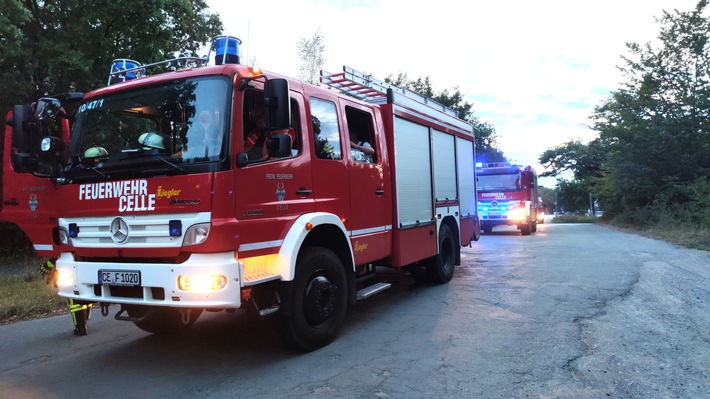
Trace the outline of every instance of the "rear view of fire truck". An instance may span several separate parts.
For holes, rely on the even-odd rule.
[[[533,168],[529,166],[525,167],[503,163],[476,163],[477,177],[478,208],[481,219],[482,230],[486,233],[491,233],[494,226],[502,225],[515,225],[520,230],[522,235],[529,235],[537,230],[537,218],[538,198],[537,175]]]
[[[59,294],[64,297],[100,303],[104,317],[117,305],[116,319],[130,321],[143,330],[158,334],[171,333],[189,327],[205,311],[248,309],[262,317],[276,316],[285,342],[300,350],[314,350],[334,340],[343,322],[348,306],[390,287],[376,272],[384,267],[408,271],[418,281],[449,282],[461,258],[459,250],[481,235],[476,205],[473,133],[471,124],[457,118],[455,112],[413,92],[393,87],[347,67],[339,74],[322,73],[323,83],[338,90],[329,90],[241,64],[237,37],[217,36],[207,58],[186,57],[144,65],[129,59],[114,60],[106,87],[85,94],[74,115],[63,115],[59,97],[43,99],[5,130],[12,133],[13,163],[24,166],[11,172],[44,176],[50,184],[35,195],[36,203],[56,225],[44,223],[42,239],[52,237],[51,247],[60,254],[57,262]],[[45,135],[34,127],[37,120],[72,117],[71,139]],[[156,68],[163,72],[148,76]],[[5,182],[10,171],[4,167]]]

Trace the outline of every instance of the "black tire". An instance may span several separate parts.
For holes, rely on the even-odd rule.
[[[524,236],[530,235],[531,231],[531,223],[529,222],[519,226],[521,233]]]
[[[491,234],[493,229],[491,226],[482,226],[482,231],[486,234]]]
[[[537,221],[533,221],[531,224],[531,232],[534,233],[537,231]]]
[[[449,226],[445,224],[442,224],[439,234],[439,253],[434,258],[429,268],[431,280],[435,283],[442,284],[447,283],[452,279],[454,271],[454,267],[456,259],[456,241]]]
[[[312,351],[327,345],[335,339],[343,323],[346,313],[348,301],[347,280],[344,268],[339,258],[331,250],[320,247],[307,248],[299,258],[294,279],[290,284],[286,284],[282,297],[284,309],[280,316],[280,332],[286,344],[293,349],[305,351]]]
[[[189,328],[199,317],[204,309],[187,309],[190,313],[186,325],[183,321],[183,315],[179,308],[161,308],[146,306],[128,306],[127,310],[129,317],[140,318],[132,322],[142,330],[155,334],[162,335],[174,334],[182,332]]]

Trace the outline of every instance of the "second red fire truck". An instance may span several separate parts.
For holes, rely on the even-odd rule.
[[[98,303],[106,316],[112,303],[119,308],[114,318],[130,321],[150,333],[168,333],[190,326],[203,312],[251,307],[261,316],[276,315],[287,344],[303,350],[314,350],[332,341],[343,323],[348,305],[388,288],[389,283],[372,278],[380,266],[408,270],[416,280],[448,283],[461,259],[460,250],[480,235],[475,192],[474,141],[472,126],[449,109],[415,93],[386,84],[351,69],[321,78],[330,90],[246,66],[239,62],[239,39],[222,35],[213,42],[214,59],[186,58],[145,65],[128,59],[115,60],[106,87],[86,94],[41,99],[34,105],[17,105],[9,116],[5,134],[3,204],[13,201],[16,222],[48,255],[56,255],[60,296]],[[66,137],[67,126],[54,134],[39,127],[53,120],[73,120],[70,139]],[[175,70],[147,76],[155,66]],[[370,146],[375,154],[361,154],[355,149]],[[81,99],[73,108],[67,101]]]
[[[482,231],[491,234],[493,227],[501,225],[514,225],[520,230],[522,235],[529,235],[537,230],[538,198],[537,174],[531,166],[524,167],[505,163],[476,163],[477,183],[478,207]]]

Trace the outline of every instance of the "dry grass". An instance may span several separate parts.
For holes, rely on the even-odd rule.
[[[0,275],[0,324],[8,323],[62,313],[68,310],[67,301],[57,295],[57,289],[50,285],[46,285],[44,279],[35,272],[20,272],[22,273]]]

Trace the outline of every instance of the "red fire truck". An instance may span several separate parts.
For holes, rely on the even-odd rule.
[[[103,316],[109,314],[111,304],[119,307],[114,317],[153,333],[169,333],[190,326],[203,311],[251,309],[263,317],[277,315],[284,340],[295,349],[314,350],[334,340],[349,306],[391,286],[377,277],[377,269],[387,267],[409,271],[416,281],[448,282],[460,260],[460,249],[480,236],[475,193],[473,128],[451,110],[413,92],[394,87],[347,67],[339,74],[322,73],[321,80],[330,90],[239,64],[239,39],[229,36],[216,37],[207,59],[186,57],[145,65],[126,59],[114,60],[106,87],[88,93],[73,107],[66,101],[78,95],[40,99],[32,106],[16,106],[7,119],[3,194],[6,207],[9,202],[26,215],[15,220],[46,255],[57,254],[59,296],[100,303]],[[51,133],[39,128],[51,120],[72,120],[70,139],[60,130]],[[159,68],[164,71],[149,76],[149,71]]]
[[[476,163],[477,175],[478,210],[481,220],[481,229],[486,233],[491,233],[494,226],[502,225],[515,225],[520,230],[522,235],[529,235],[537,230],[537,218],[538,198],[537,175],[533,168],[529,166],[524,167],[505,163]]]

